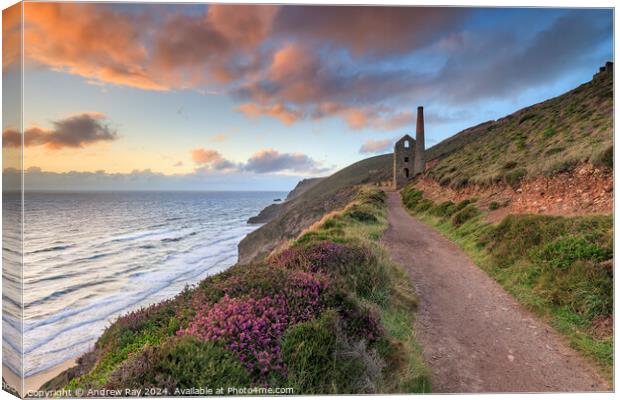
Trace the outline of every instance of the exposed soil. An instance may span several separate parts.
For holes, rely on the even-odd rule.
[[[458,247],[433,229],[409,215],[404,208],[398,192],[388,192],[389,227],[382,238],[392,258],[407,270],[420,298],[415,329],[424,357],[432,372],[433,392],[454,393],[491,392],[608,391],[610,387],[594,370],[590,364],[565,344],[564,340],[550,327],[522,307],[497,283],[472,263]]]
[[[506,214],[527,213],[569,216],[587,214],[610,214],[613,210],[613,171],[597,168],[589,164],[582,164],[568,172],[560,173],[551,177],[543,176],[523,181],[516,189],[504,184],[498,184],[482,188],[477,186],[469,186],[456,190],[440,185],[432,179],[426,178],[420,179],[415,185],[418,189],[423,191],[425,196],[436,202],[450,200],[456,202],[472,197],[479,197],[478,205],[485,210],[493,201],[502,206],[496,210],[489,212],[488,221],[495,222],[501,220]]]

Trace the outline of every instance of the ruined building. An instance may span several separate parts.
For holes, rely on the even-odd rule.
[[[598,72],[593,76],[593,79],[604,76],[607,74],[612,75],[613,73],[613,62],[609,61],[607,61],[604,66],[600,67]]]
[[[423,107],[418,107],[417,111],[416,134],[416,141],[410,135],[406,135],[396,142],[394,147],[393,164],[393,184],[396,189],[403,187],[408,181],[416,175],[423,172],[425,168],[424,129]]]

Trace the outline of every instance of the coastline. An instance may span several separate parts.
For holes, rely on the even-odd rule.
[[[25,378],[24,381],[24,393],[26,393],[39,390],[40,387],[50,380],[72,367],[76,365],[78,357],[74,357],[46,370]],[[12,371],[3,364],[2,374],[7,383],[20,391],[20,378]],[[23,393],[21,397],[26,397]]]

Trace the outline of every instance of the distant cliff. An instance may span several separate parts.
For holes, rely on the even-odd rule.
[[[256,224],[266,223],[275,218],[282,209],[283,203],[274,203],[264,208],[259,214],[248,219],[247,223]],[[299,196],[318,183],[325,178],[308,178],[300,181],[291,192],[289,192],[285,200],[285,201],[289,201]]]
[[[301,180],[291,192],[287,195],[286,200],[287,201],[291,200],[299,196],[324,179],[326,178],[309,178]]]

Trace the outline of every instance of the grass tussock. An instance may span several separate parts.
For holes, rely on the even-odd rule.
[[[416,299],[408,280],[400,269],[390,261],[377,240],[386,227],[385,193],[377,189],[362,187],[351,203],[341,211],[331,213],[284,248],[271,254],[266,260],[249,265],[237,265],[224,272],[208,278],[170,300],[120,317],[101,336],[94,349],[80,360],[80,374],[69,382],[67,389],[113,389],[155,387],[163,389],[167,395],[179,394],[179,390],[195,387],[293,387],[296,394],[331,394],[428,392],[430,388],[429,372],[424,365],[412,331]]]
[[[475,202],[470,202],[458,213],[445,212],[457,208],[448,202],[434,205],[421,212],[419,205],[428,202],[420,191],[409,185],[401,191],[403,200],[407,208],[419,218],[435,227],[462,247],[477,265],[495,279],[521,303],[545,319],[560,332],[566,336],[573,347],[596,362],[601,372],[610,380],[613,363],[613,332],[599,322],[611,320],[613,312],[613,216],[596,216],[568,217],[533,215],[508,215],[498,224],[489,224],[482,218],[484,213],[476,208]],[[467,218],[459,217],[457,224],[454,219],[465,211]]]

